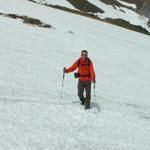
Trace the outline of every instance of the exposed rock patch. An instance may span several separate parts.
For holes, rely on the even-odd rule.
[[[11,18],[15,19],[19,19],[23,20],[23,23],[28,24],[35,26],[41,27],[44,28],[52,28],[52,26],[48,24],[43,23],[43,22],[38,19],[29,17],[27,16],[23,16],[15,14],[10,14],[0,13],[1,16],[2,14],[2,16]]]

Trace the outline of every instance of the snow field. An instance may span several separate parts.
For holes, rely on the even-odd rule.
[[[74,149],[83,150],[97,150],[101,149],[106,150],[148,150],[150,146],[149,143],[150,134],[149,119],[150,113],[149,109],[150,105],[149,99],[150,95],[149,91],[150,87],[150,71],[149,67],[150,63],[149,54],[149,36],[141,34],[135,32],[87,18],[48,8],[25,1],[14,0],[9,3],[5,1],[0,1],[0,12],[9,13],[14,13],[38,18],[42,21],[51,25],[56,29],[44,29],[24,24],[20,21],[0,16],[0,69],[1,67],[0,77],[0,149],[4,150],[8,149],[13,150],[35,150],[39,149],[48,150],[48,149],[55,150],[59,149],[66,150]],[[77,80],[73,79],[73,74],[67,74],[65,77],[63,98],[60,105],[60,97],[62,78],[62,70],[64,66],[70,66],[80,55],[81,49],[88,49],[90,57],[93,61],[96,73],[96,101],[93,100],[93,90],[92,93],[92,109],[87,111],[78,103],[77,90]],[[8,6],[12,6],[12,9]]]

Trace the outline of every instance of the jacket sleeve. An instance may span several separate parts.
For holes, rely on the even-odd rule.
[[[66,73],[68,73],[72,72],[77,69],[78,65],[78,61],[76,61],[71,67],[67,68],[66,69]]]
[[[90,67],[90,69],[91,81],[95,81],[96,77],[93,64],[91,60]]]

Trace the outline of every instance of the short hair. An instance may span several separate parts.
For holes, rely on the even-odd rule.
[[[82,50],[81,53],[85,52],[86,53],[88,54],[88,51],[86,50]]]

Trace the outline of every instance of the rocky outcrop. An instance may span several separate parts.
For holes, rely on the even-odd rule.
[[[149,18],[150,18],[150,0],[145,0],[143,3],[142,7],[141,8],[138,12],[143,15],[144,15]]]
[[[94,5],[86,0],[66,0],[76,8],[81,11],[85,12],[100,13],[104,13],[104,11],[100,8]]]
[[[145,17],[149,18],[149,20],[148,24],[150,28],[150,0],[144,0],[143,3],[142,7],[139,9],[138,13],[145,16]]]

